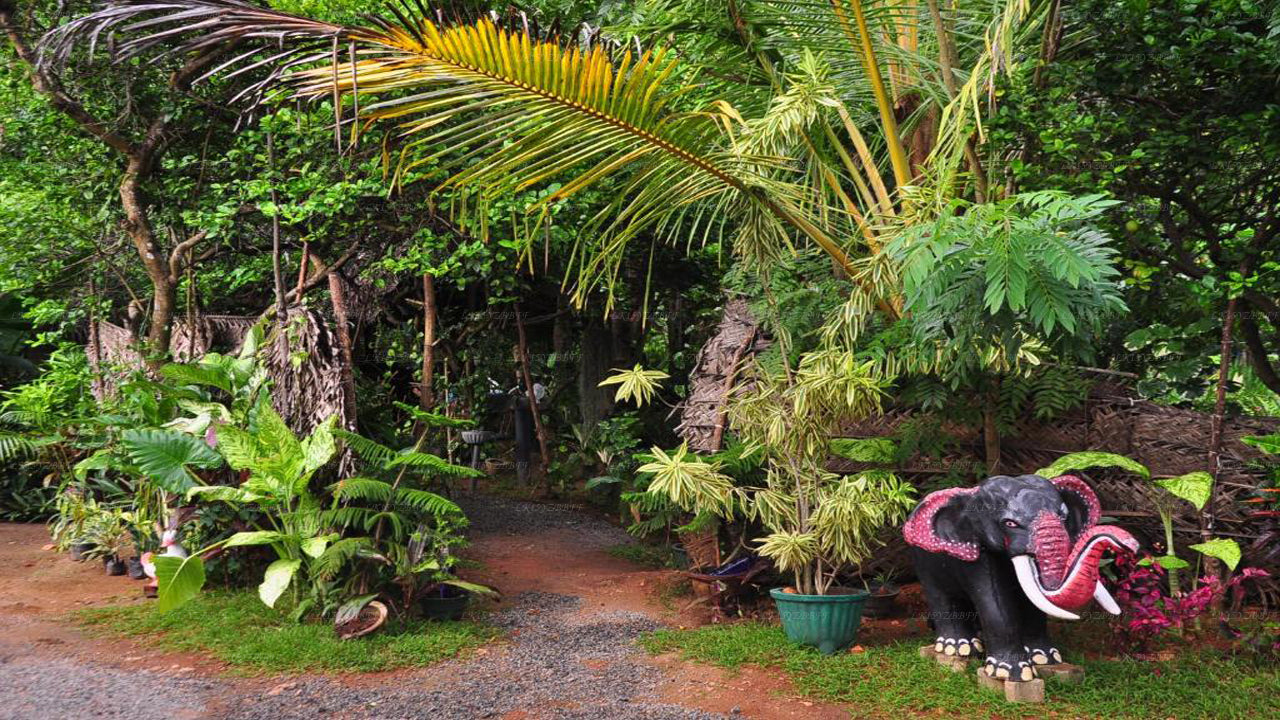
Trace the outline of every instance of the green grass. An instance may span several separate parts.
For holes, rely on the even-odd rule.
[[[98,634],[137,637],[164,650],[207,654],[228,664],[233,671],[244,674],[359,671],[370,672],[413,666],[425,666],[454,657],[494,638],[494,630],[471,622],[389,621],[381,631],[366,637],[345,641],[337,639],[331,623],[293,623],[281,613],[264,606],[253,592],[212,592],[203,594],[177,610],[162,615],[151,605],[126,605],[80,610],[75,616],[77,622]]]
[[[684,631],[664,630],[647,635],[641,642],[652,653],[677,652],[682,658],[733,669],[747,665],[782,669],[801,694],[817,699],[848,704],[853,717],[877,718],[923,714],[972,717],[1145,718],[1247,718],[1280,717],[1280,670],[1235,662],[1209,652],[1191,653],[1169,662],[1142,662],[1134,660],[1085,661],[1085,683],[1075,686],[1048,681],[1046,704],[1029,706],[1006,703],[1002,697],[978,687],[972,673],[953,673],[918,655],[919,639],[885,646],[868,646],[863,653],[844,653],[828,657],[790,643],[778,627],[755,623],[740,623]]]

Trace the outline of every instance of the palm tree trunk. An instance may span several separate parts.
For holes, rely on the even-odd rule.
[[[436,327],[437,316],[436,309],[436,295],[434,287],[434,277],[429,273],[424,273],[422,282],[423,286],[423,349],[422,370],[420,390],[420,404],[422,409],[430,411],[434,406],[433,378],[435,359]]]

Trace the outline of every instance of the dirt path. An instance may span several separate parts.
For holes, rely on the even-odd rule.
[[[0,688],[8,697],[0,706],[0,718],[227,718],[285,720],[292,718],[673,718],[751,717],[764,719],[849,717],[846,710],[790,697],[788,683],[762,671],[747,670],[735,675],[666,658],[650,658],[634,646],[636,636],[662,625],[689,622],[661,605],[656,591],[671,581],[671,572],[642,570],[608,554],[607,549],[628,539],[619,529],[572,508],[483,497],[463,501],[473,524],[473,545],[467,554],[483,565],[471,575],[500,587],[506,597],[488,619],[505,630],[505,640],[470,657],[419,670],[361,675],[237,678],[222,676],[218,664],[204,657],[157,652],[134,642],[88,639],[64,621],[67,613],[83,606],[136,600],[139,583],[105,576],[94,563],[78,564],[40,548],[48,539],[41,526],[0,525]]]

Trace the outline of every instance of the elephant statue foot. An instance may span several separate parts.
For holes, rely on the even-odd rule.
[[[942,655],[966,658],[982,652],[983,646],[980,637],[970,637],[960,638],[939,636],[936,640],[934,646],[934,651]]]
[[[1028,660],[1003,661],[989,655],[984,663],[983,671],[986,675],[997,679],[1021,682],[1031,681],[1037,677],[1033,663]]]
[[[909,517],[903,530],[930,610],[929,620],[936,633],[934,652],[961,657],[986,655],[983,672],[990,677],[1015,682],[1031,681],[1037,677],[1036,667],[1063,664],[1062,653],[1048,638],[1046,618],[1080,619],[1076,611],[1095,600],[1108,613],[1119,614],[1118,606],[1099,580],[1099,563],[1105,551],[1137,551],[1137,541],[1123,529],[1099,524],[1101,505],[1089,485],[1070,475],[1050,480],[1036,475],[991,477],[975,488],[952,488],[927,495]]]

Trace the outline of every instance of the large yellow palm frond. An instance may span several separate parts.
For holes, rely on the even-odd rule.
[[[162,44],[179,53],[222,51],[229,57],[215,69],[229,75],[265,68],[266,76],[250,86],[255,91],[278,86],[299,97],[355,95],[363,122],[396,122],[407,139],[395,174],[399,181],[423,166],[450,172],[446,184],[471,194],[482,202],[557,179],[563,183],[545,202],[566,198],[596,185],[607,189],[609,200],[583,232],[576,258],[580,293],[609,280],[628,242],[645,232],[659,237],[681,230],[694,234],[733,214],[749,219],[737,229],[743,246],[784,247],[792,234],[809,238],[849,272],[854,265],[832,233],[844,211],[815,214],[787,159],[745,152],[725,139],[725,130],[738,122],[727,105],[692,113],[673,107],[685,89],[675,86],[675,58],[663,51],[612,53],[602,48],[570,46],[538,38],[524,29],[508,30],[487,19],[443,25],[420,5],[389,6],[396,19],[371,18],[364,28],[315,21],[232,0],[110,0],[104,8],[53,31],[42,44],[52,61],[68,58],[75,47],[108,34],[120,34],[114,50],[121,59],[137,57]]]

